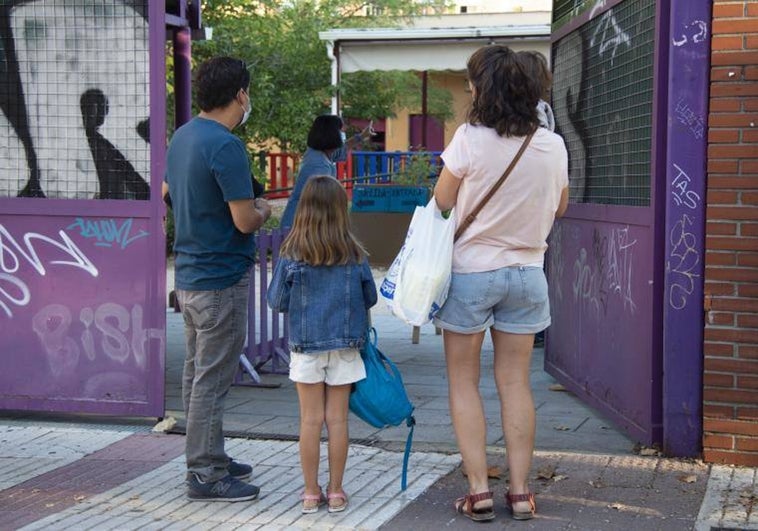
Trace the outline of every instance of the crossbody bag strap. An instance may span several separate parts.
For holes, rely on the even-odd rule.
[[[463,233],[475,219],[478,214],[505,181],[525,151],[535,132],[532,132],[526,137],[517,153],[497,182],[491,188],[486,195],[466,218],[462,222],[455,232],[454,240],[458,240]]]

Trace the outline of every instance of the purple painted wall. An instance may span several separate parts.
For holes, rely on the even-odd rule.
[[[132,413],[150,401],[150,373],[162,373],[165,331],[150,292],[154,288],[144,265],[150,254],[150,239],[155,237],[147,219],[102,217],[3,215],[0,225],[0,250],[3,272],[0,287],[0,336],[2,340],[2,356],[10,370],[0,371],[3,408],[34,409],[60,409],[55,405],[62,401],[72,402],[64,410],[110,412],[109,403],[120,402],[136,403],[135,409],[125,408]]]
[[[703,313],[703,285],[707,128],[710,44],[710,26],[712,7],[710,0],[671,0],[669,37],[666,42],[669,57],[667,117],[666,186],[664,315],[663,347],[664,351],[664,381],[663,398],[664,420],[664,450],[671,455],[695,456],[700,454],[702,427]]]
[[[655,3],[655,34],[649,208],[574,204],[553,231],[548,265],[554,320],[548,334],[546,368],[588,402],[607,413],[635,439],[648,444],[658,441],[668,455],[695,456],[700,453],[702,430],[703,241],[710,28],[711,0],[663,0]],[[613,11],[632,4],[632,0],[603,2],[557,31],[554,41],[580,29],[585,21],[601,15],[607,20],[616,17]],[[582,57],[581,34],[577,32],[559,45],[554,78],[571,73],[571,66],[562,66],[560,52],[571,58]],[[570,174],[579,180],[602,153],[603,143],[587,149],[587,158],[573,157]],[[625,34],[610,33],[613,45],[640,46],[637,35],[620,25],[616,30]],[[581,122],[571,122],[561,130],[569,146],[582,143]],[[559,127],[572,118],[558,104],[556,115]],[[573,97],[586,89],[580,83],[565,93]],[[586,183],[572,182],[572,194],[577,194]],[[586,109],[594,109],[592,101]]]
[[[653,269],[653,241],[649,208],[611,207],[600,205],[572,205],[566,217],[557,223],[551,235],[548,263],[552,324],[548,330],[546,366],[547,370],[589,403],[607,414],[636,439],[649,443],[659,438],[659,404],[655,403],[654,387],[659,384],[659,374],[651,358],[652,328],[651,308],[654,302]]]
[[[659,95],[653,68],[646,67],[654,57],[656,11],[654,3],[623,0],[597,2],[553,33],[553,100],[558,132],[563,136],[570,153],[570,195],[572,202],[565,217],[557,222],[550,237],[547,263],[552,319],[546,340],[546,370],[588,403],[608,415],[633,438],[647,444],[659,441],[662,435],[660,342],[655,310],[662,288],[657,278],[655,217],[656,205],[654,160],[646,166],[642,152],[654,149],[655,123],[649,101]],[[627,73],[634,68],[634,82]],[[645,72],[639,71],[639,64],[646,65]]]
[[[163,3],[96,1],[78,4],[42,0],[5,3],[0,11],[1,30],[17,46],[3,50],[9,69],[6,79],[18,86],[13,98],[0,97],[0,125],[9,124],[0,157],[5,168],[0,182],[0,364],[0,409],[11,409],[156,416],[163,415],[165,339],[165,242],[163,219],[165,211],[159,195],[165,149],[165,16]],[[149,198],[134,200],[128,184],[119,199],[100,199],[108,179],[126,176],[138,182]],[[95,114],[87,114],[82,94],[95,90],[104,104]],[[39,197],[14,197],[19,193]],[[117,165],[101,166],[118,160]]]

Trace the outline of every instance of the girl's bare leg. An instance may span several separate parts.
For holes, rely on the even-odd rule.
[[[329,483],[327,488],[327,492],[343,492],[343,481],[349,445],[348,420],[348,409],[351,384],[334,386],[326,385],[326,422],[328,434]],[[330,500],[330,505],[342,505],[342,500]]]
[[[320,456],[320,437],[325,418],[325,384],[321,383],[312,384],[296,383],[300,407],[300,427],[299,446],[301,466],[304,480],[304,494],[309,495],[317,495],[321,492],[318,482],[318,472]]]

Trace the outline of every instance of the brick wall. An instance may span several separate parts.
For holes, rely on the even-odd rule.
[[[711,462],[758,466],[758,1],[715,0],[713,10],[708,161],[705,294],[706,319],[704,353],[704,459]]]

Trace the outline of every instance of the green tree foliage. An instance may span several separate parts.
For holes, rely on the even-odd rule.
[[[211,56],[223,54],[239,57],[248,63],[251,74],[250,92],[253,108],[251,118],[239,132],[248,142],[261,143],[273,139],[281,150],[300,151],[304,150],[306,133],[315,116],[329,111],[331,97],[334,89],[331,85],[331,67],[324,42],[319,39],[318,32],[330,29],[356,27],[384,27],[401,24],[410,16],[430,7],[442,8],[446,0],[429,0],[425,3],[411,0],[376,0],[370,1],[338,0],[203,0],[203,24],[213,28],[213,40],[193,43],[193,62],[198,63]],[[415,72],[362,72],[343,76],[341,95],[344,116],[374,119],[392,116],[395,109],[404,107],[416,109],[420,107],[420,82]],[[443,120],[450,117],[452,97],[446,90],[432,89],[429,93],[429,112]]]

